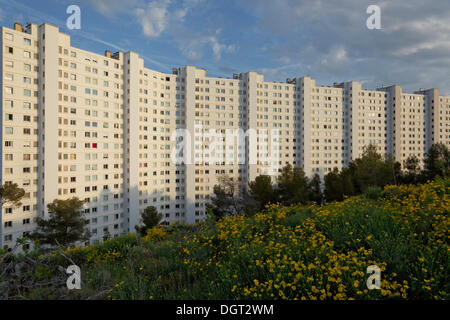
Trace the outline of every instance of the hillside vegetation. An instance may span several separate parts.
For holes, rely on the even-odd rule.
[[[8,298],[76,299],[83,298],[122,299],[362,299],[450,299],[450,279],[449,240],[450,178],[439,179],[423,185],[413,186],[388,186],[383,189],[369,188],[365,194],[322,206],[304,206],[298,205],[282,208],[273,204],[251,217],[235,216],[216,221],[210,219],[200,224],[191,226],[176,224],[166,228],[155,227],[143,238],[127,235],[93,246],[74,248],[62,253],[41,254],[37,251],[29,253],[25,256],[7,257],[3,260],[0,292],[7,293]],[[61,269],[74,263],[81,267],[82,275],[82,290],[67,291]],[[368,276],[366,270],[371,264],[381,267],[381,290],[368,290],[366,283]],[[9,270],[5,266],[20,263],[25,271]]]

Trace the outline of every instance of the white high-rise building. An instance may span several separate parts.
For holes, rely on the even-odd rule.
[[[16,23],[13,29],[2,27],[0,61],[1,141],[0,184],[16,183],[27,192],[19,209],[2,205],[0,217],[0,246],[14,246],[15,240],[34,230],[36,217],[48,217],[47,204],[56,199],[75,197],[86,200],[84,207],[93,242],[100,241],[106,234],[114,237],[124,232],[133,232],[140,221],[140,212],[148,206],[155,206],[167,223],[176,222],[194,223],[205,217],[205,206],[220,175],[229,175],[244,187],[259,174],[275,175],[287,163],[304,168],[307,177],[317,173],[322,176],[335,168],[341,168],[360,155],[368,143],[376,144],[383,155],[391,154],[401,163],[412,154],[422,159],[431,143],[442,142],[450,146],[450,97],[441,97],[438,89],[421,90],[413,94],[404,93],[399,85],[365,91],[359,82],[354,81],[320,87],[311,77],[287,79],[286,83],[268,82],[257,72],[235,74],[229,79],[209,77],[204,69],[187,66],[167,74],[145,68],[143,59],[135,52],[106,52],[102,55],[72,47],[68,36],[49,24],[23,26]],[[174,162],[174,154],[183,155],[184,163]]]

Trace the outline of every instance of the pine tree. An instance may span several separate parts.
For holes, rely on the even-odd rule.
[[[269,203],[275,203],[277,200],[277,196],[275,191],[272,186],[271,177],[267,175],[260,175],[255,178],[255,180],[249,183],[250,195],[257,203],[257,205],[260,210],[264,209],[265,205]]]
[[[320,176],[316,173],[311,180],[308,185],[309,193],[309,200],[316,203],[317,204],[321,204],[323,200],[323,196],[321,188],[321,183]]]
[[[149,206],[144,209],[144,210],[142,214],[142,218],[143,226],[136,226],[136,230],[141,236],[145,236],[147,232],[147,230],[152,228],[156,226],[161,222],[162,218],[162,214],[158,213],[157,209],[153,206]]]
[[[24,189],[18,187],[17,183],[9,183],[2,185],[0,188],[0,198],[2,202],[2,205],[6,206],[19,207],[21,204],[21,200],[25,194],[25,193]]]
[[[88,221],[83,218],[83,214],[81,207],[84,202],[75,197],[67,200],[55,200],[51,203],[47,205],[49,214],[49,218],[45,219],[38,217],[37,222],[38,227],[36,231],[31,234],[30,238],[37,241],[41,244],[45,244],[53,246],[58,246],[67,247],[79,241],[84,241],[89,239],[89,233],[85,228],[88,222]]]
[[[432,179],[436,176],[444,176],[449,175],[450,171],[450,151],[446,145],[442,143],[436,143],[431,146],[426,155],[425,162],[424,160],[425,166],[425,174],[428,179]]]

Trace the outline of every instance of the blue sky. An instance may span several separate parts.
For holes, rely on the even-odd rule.
[[[60,26],[60,31],[71,35],[73,46],[100,53],[108,49],[114,52],[118,50],[138,52],[144,59],[147,67],[169,73],[171,68],[190,64],[207,69],[208,75],[229,77],[233,74],[253,70],[264,73],[267,80],[284,81],[287,77],[312,76],[321,84],[352,80],[361,81],[366,88],[376,88],[382,85],[401,84],[409,92],[422,88],[439,87],[444,94],[450,94],[450,0],[434,0],[427,3],[421,0],[402,1],[398,0],[302,0],[141,0],[84,0],[77,1],[55,0],[0,0],[0,24],[11,27],[14,22],[51,23]],[[81,7],[81,30],[67,30],[66,25],[66,9],[71,3]],[[371,3],[381,7],[381,30],[369,30],[366,26],[366,9]]]

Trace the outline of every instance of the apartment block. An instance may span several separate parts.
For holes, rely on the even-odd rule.
[[[92,236],[91,243],[134,231],[140,220],[140,213],[148,206],[155,206],[166,224],[175,222],[194,223],[206,218],[206,206],[221,175],[228,175],[243,189],[260,174],[272,175],[275,180],[282,167],[288,164],[303,168],[307,176],[318,174],[322,177],[335,168],[342,168],[361,155],[366,145],[373,143],[384,156],[391,155],[401,163],[413,154],[422,159],[432,143],[441,142],[450,145],[450,97],[440,96],[439,89],[420,90],[414,93],[404,93],[399,85],[367,90],[357,81],[335,83],[331,86],[318,85],[310,76],[287,79],[285,83],[265,81],[264,75],[254,71],[236,74],[229,78],[210,77],[205,69],[188,66],[173,69],[169,74],[146,68],[143,59],[134,51],[99,54],[74,47],[68,35],[59,32],[58,27],[45,23],[1,28],[0,51],[1,150],[0,175],[1,184],[16,183],[27,192],[18,209],[3,204],[0,219],[0,245],[12,247],[17,239],[36,229],[36,217],[48,217],[47,205],[55,199],[65,199],[75,196],[86,201],[83,208]]]

